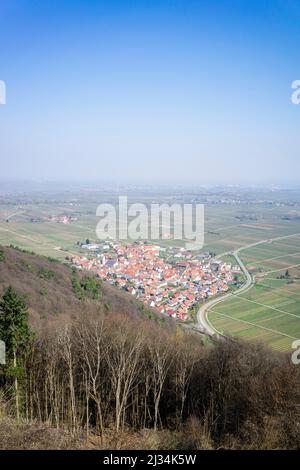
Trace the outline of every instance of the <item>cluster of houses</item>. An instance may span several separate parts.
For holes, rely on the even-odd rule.
[[[190,253],[183,253],[178,261],[174,255],[171,262],[163,256],[165,249],[157,245],[146,244],[141,242],[132,244],[112,244],[103,252],[90,259],[85,256],[75,256],[71,258],[72,263],[79,269],[84,269],[94,272],[101,278],[127,291],[146,304],[170,316],[184,321],[190,319],[192,310],[202,301],[221,292],[227,291],[230,283],[234,282],[234,274],[231,264],[216,260],[211,260],[207,256],[200,260],[198,258],[194,259]]]
[[[53,216],[49,216],[47,220],[47,221],[57,223],[67,224],[70,222],[77,221],[78,219],[78,218],[74,216],[62,215],[57,215]]]

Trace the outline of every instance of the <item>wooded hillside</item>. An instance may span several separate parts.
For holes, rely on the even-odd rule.
[[[224,341],[212,347],[205,347],[198,336],[173,327],[166,322],[152,319],[140,311],[139,304],[114,289],[90,279],[83,272],[75,275],[69,267],[12,249],[3,249],[0,263],[0,274],[2,295],[0,302],[0,330],[9,344],[7,365],[1,367],[0,405],[3,416],[0,429],[8,429],[11,436],[11,442],[0,435],[0,448],[14,447],[14,431],[20,446],[32,447],[28,435],[32,431],[32,445],[39,448],[48,447],[41,437],[60,429],[65,439],[56,442],[55,447],[143,448],[173,449],[230,448],[298,448],[300,444],[300,374],[299,367],[293,365],[288,356],[273,352],[258,344],[246,344],[235,341]],[[47,295],[41,294],[41,289],[47,289]],[[27,316],[31,332],[26,326]]]

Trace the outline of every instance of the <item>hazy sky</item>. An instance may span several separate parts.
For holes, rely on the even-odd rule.
[[[7,83],[7,104],[0,107],[0,179],[11,178],[54,180],[76,179],[95,180],[111,179],[137,181],[230,182],[234,183],[259,182],[284,182],[300,183],[300,107],[291,103],[291,82],[300,78],[300,0],[203,0],[105,0],[0,0],[0,79]]]

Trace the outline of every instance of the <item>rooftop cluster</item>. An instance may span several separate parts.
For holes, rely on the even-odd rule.
[[[85,256],[76,256],[72,257],[73,264],[80,269],[86,269],[95,273],[101,278],[127,291],[146,304],[157,309],[161,312],[184,321],[190,319],[192,310],[200,301],[229,289],[228,284],[234,281],[234,272],[230,263],[226,263],[219,260],[214,260],[209,254],[194,258],[192,254],[181,249],[175,254],[168,256],[167,250],[159,246],[142,242],[131,244],[111,243],[105,246],[110,248],[89,259]]]

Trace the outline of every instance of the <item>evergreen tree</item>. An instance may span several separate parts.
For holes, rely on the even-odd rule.
[[[32,335],[28,323],[28,312],[26,304],[23,298],[19,296],[15,290],[10,286],[9,286],[0,300],[0,339],[5,342],[6,350],[6,355],[8,366],[8,371],[11,364],[13,365],[12,375],[14,375],[14,382],[17,420],[20,416],[20,402],[18,377],[22,368],[25,354],[29,347],[30,341]]]

